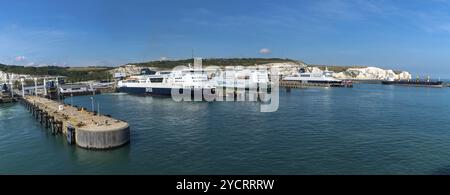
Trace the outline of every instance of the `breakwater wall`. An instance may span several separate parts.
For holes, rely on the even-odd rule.
[[[80,147],[88,149],[110,149],[122,146],[130,142],[130,130],[129,125],[127,122],[119,120],[106,116],[98,115],[94,112],[90,112],[82,108],[78,108],[63,104],[59,102],[36,96],[24,96],[21,100],[25,107],[32,113],[33,117],[52,132],[52,134],[61,134],[65,136],[68,144],[74,144]]]

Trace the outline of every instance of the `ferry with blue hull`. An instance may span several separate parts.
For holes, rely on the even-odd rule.
[[[191,95],[200,94],[204,95],[211,94],[211,95],[215,93],[215,87],[211,86],[206,73],[201,70],[187,69],[186,70],[169,72],[158,72],[154,75],[147,75],[135,76],[123,81],[119,81],[118,86],[119,92],[141,95],[172,96],[172,91],[176,91],[180,94],[186,94],[190,90]]]
[[[121,87],[120,89],[119,87],[119,92],[134,94],[140,94],[157,95],[166,96],[170,96],[171,94],[172,89],[170,88],[156,88],[148,87],[150,88],[138,87]]]

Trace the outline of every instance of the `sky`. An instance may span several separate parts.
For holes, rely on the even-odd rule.
[[[0,63],[33,66],[58,65],[65,66],[120,65],[131,62],[139,62],[162,59],[179,59],[190,58],[194,48],[194,55],[202,58],[219,57],[277,57],[301,60],[309,64],[346,65],[368,65],[407,71],[414,73],[450,78],[450,0],[341,0],[184,0],[79,0],[0,0]]]

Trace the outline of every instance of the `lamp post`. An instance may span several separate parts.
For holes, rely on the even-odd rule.
[[[44,91],[44,96],[47,96],[46,81],[46,78],[44,78],[44,85],[43,83]]]
[[[34,78],[35,88],[35,96],[38,96],[37,91],[37,78]]]
[[[91,96],[91,109],[93,113],[95,111],[94,102],[94,97]]]
[[[62,101],[60,99],[60,92],[59,83],[59,79],[60,78],[56,77],[56,87],[58,99],[58,102]]]
[[[10,84],[11,97],[14,98],[14,94],[13,89],[14,91],[13,87],[14,83],[13,82],[13,78],[14,74],[12,74],[12,75],[9,82]]]
[[[26,96],[25,95],[24,84],[24,80],[22,77],[21,79],[22,93],[22,97]]]

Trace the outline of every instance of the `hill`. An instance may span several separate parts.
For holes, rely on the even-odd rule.
[[[300,62],[290,59],[274,58],[212,58],[208,59],[203,59],[203,66],[209,66],[213,65],[220,66],[249,66],[265,64],[272,63]],[[153,67],[163,69],[171,69],[177,66],[184,65],[188,65],[189,63],[193,64],[193,59],[185,59],[181,60],[177,60],[159,61],[155,61],[136,63],[130,63],[126,65],[132,65],[148,67]]]
[[[0,71],[11,73],[24,75],[41,76],[65,76],[67,82],[76,82],[94,80],[109,80],[111,77],[108,71],[114,68],[110,67],[64,67],[54,66],[36,67],[26,66],[8,65],[0,64]]]
[[[318,65],[314,64],[313,66],[313,64],[308,66],[312,67],[316,67],[322,70],[322,71],[326,69],[326,68],[330,71],[337,72],[335,73],[343,72],[349,69],[350,68],[365,68],[368,66],[345,66],[329,65]]]

